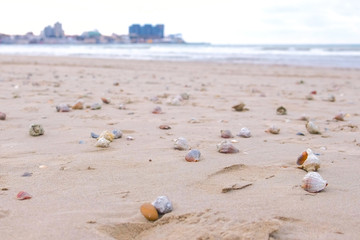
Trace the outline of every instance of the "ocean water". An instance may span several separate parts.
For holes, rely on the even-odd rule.
[[[221,45],[199,44],[133,44],[79,45],[81,44],[45,45],[38,44],[36,45],[0,45],[0,54],[39,56],[73,56],[89,58],[131,59],[148,60],[192,61],[203,61],[239,63],[268,64],[293,65],[327,67],[350,68],[360,68],[360,44],[348,45]]]

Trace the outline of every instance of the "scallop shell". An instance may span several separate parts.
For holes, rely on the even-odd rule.
[[[156,106],[153,110],[152,113],[155,114],[161,114],[162,112],[162,110],[160,106]]]
[[[239,151],[240,150],[236,148],[232,143],[227,140],[224,140],[218,144],[217,145],[218,152],[223,153],[238,153]]]
[[[281,106],[279,107],[278,107],[276,111],[277,115],[286,115],[287,113],[287,111],[285,107]]]
[[[98,139],[103,138],[104,138],[109,141],[112,142],[114,140],[115,136],[114,134],[109,131],[106,130],[102,132],[98,138]]]
[[[186,161],[191,162],[198,162],[200,159],[201,154],[199,150],[195,149],[190,150],[186,155],[185,158]]]
[[[224,138],[233,138],[233,136],[230,130],[221,130],[221,137]]]
[[[56,106],[56,108],[57,112],[69,112],[70,110],[69,106],[66,104],[60,104]]]
[[[322,191],[328,184],[326,180],[323,179],[319,173],[315,172],[310,172],[306,174],[302,181],[302,183],[301,187],[305,190],[309,192],[314,193]]]
[[[342,113],[337,114],[334,118],[335,120],[340,121],[344,121],[344,117],[347,115],[345,114],[341,112]]]
[[[0,113],[0,120],[5,120],[6,118],[6,114],[1,112]]]
[[[110,143],[111,142],[103,137],[101,137],[101,139],[100,137],[95,145],[96,147],[107,148],[109,147]]]
[[[171,201],[168,198],[167,196],[159,196],[152,204],[156,209],[159,214],[165,214],[170,212],[174,209],[173,208]]]
[[[245,104],[242,102],[232,107],[235,111],[244,111],[245,109]]]
[[[280,128],[279,128],[274,125],[273,126],[266,130],[266,132],[274,134],[279,134],[280,130]]]
[[[245,127],[241,128],[241,129],[238,135],[239,136],[245,138],[249,138],[251,137],[251,133],[249,129]]]
[[[306,126],[307,131],[311,134],[321,134],[319,127],[312,122],[310,121],[308,121],[305,126]]]
[[[44,130],[42,126],[39,124],[33,124],[30,126],[29,133],[32,136],[39,136],[44,134]]]
[[[112,131],[112,135],[113,134],[115,139],[121,138],[123,134],[121,130],[118,130],[116,129]]]
[[[300,164],[302,168],[303,169],[308,172],[313,171],[317,171],[320,167],[320,159],[314,154],[310,148],[309,148],[304,152],[302,153],[297,162],[299,166]],[[305,153],[306,151],[306,155]]]
[[[17,194],[16,198],[19,200],[22,200],[31,199],[32,197],[29,193],[22,191],[21,191]]]

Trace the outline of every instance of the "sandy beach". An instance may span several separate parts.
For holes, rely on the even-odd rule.
[[[261,65],[230,64],[199,62],[173,62],[72,58],[68,57],[27,57],[2,55],[0,59],[0,112],[6,113],[6,120],[0,120],[0,239],[254,239],[358,239],[360,234],[360,134],[360,70]],[[320,173],[329,185],[320,193],[309,193],[300,187],[306,172],[296,165],[298,156],[309,147],[321,161]],[[173,203],[173,211],[151,223],[138,210],[143,203],[150,202],[165,194]],[[112,141],[109,148],[95,148],[96,140],[89,134],[120,129],[123,133],[122,138]],[[186,138],[191,148],[201,151],[200,162],[187,162],[184,157],[188,151],[175,150],[173,140],[180,137]],[[217,144],[224,140],[220,135],[220,130],[230,130],[234,136],[230,141],[240,152],[226,155],[217,151]],[[60,104],[73,105],[80,98],[87,106],[99,102],[102,107],[98,110],[84,109],[57,113],[56,106]],[[307,133],[302,116],[306,116],[321,129],[322,135]],[[43,125],[45,135],[34,137],[29,135],[29,126],[34,123]],[[252,135],[249,139],[236,136],[243,127],[250,129]],[[31,199],[19,200],[15,197],[22,190],[32,195]],[[241,101],[249,111],[236,112],[232,107]],[[172,104],[172,100],[185,92],[190,98]],[[280,133],[275,135],[264,131],[274,125],[280,128]],[[287,115],[276,115],[276,109],[281,106],[286,107]],[[346,114],[343,122],[332,119],[340,112]],[[151,113],[156,106],[161,106],[162,114]],[[164,131],[158,127],[165,123],[172,128]],[[100,98],[109,98],[110,104],[104,104]],[[336,98],[334,102],[328,101],[330,95]]]

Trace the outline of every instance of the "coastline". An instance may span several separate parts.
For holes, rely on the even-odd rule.
[[[220,238],[225,239],[355,239],[360,233],[358,229],[360,207],[354,203],[359,201],[359,132],[360,116],[359,107],[360,70],[327,68],[208,62],[185,62],[54,57],[6,56],[0,55],[0,86],[1,112],[7,113],[7,119],[1,122],[0,187],[9,189],[0,191],[0,231],[5,239],[48,239],[147,239],[151,238],[172,239]],[[300,183],[306,172],[297,168],[296,159],[307,147],[319,154],[322,164],[319,172],[329,183],[325,191],[312,195],[300,188]],[[153,201],[159,195],[167,195],[173,203],[175,209],[152,224],[139,213],[141,203]],[[253,137],[246,139],[234,136],[235,144],[241,152],[234,154],[221,154],[215,149],[220,140],[220,130],[229,129],[235,136],[243,126],[250,129]],[[114,141],[107,150],[94,147],[96,141],[90,138],[90,133],[121,128],[124,134],[123,138]],[[100,97],[111,98],[111,104],[103,104],[100,110],[73,110],[67,113],[56,112],[55,106],[61,103],[73,104],[80,98],[87,104],[101,102]],[[185,151],[174,150],[172,139],[184,136],[193,148],[199,149],[203,155],[197,164],[184,161]],[[303,121],[298,120],[305,113],[323,129],[323,135],[307,134]],[[32,123],[41,123],[45,129],[45,135],[34,138],[28,135],[28,126]],[[177,106],[167,105],[165,100],[185,92],[191,97]],[[250,187],[222,194],[221,189],[234,184],[251,184]],[[32,194],[34,198],[24,201],[15,200],[16,193],[23,190]],[[236,113],[231,107],[243,101],[250,111]],[[281,128],[280,135],[271,135],[264,131],[273,124]],[[333,117],[340,111],[350,115],[342,122],[334,121]],[[289,113],[284,116],[275,115],[278,106],[285,106]],[[164,114],[151,114],[152,109],[157,105],[162,107]],[[171,130],[159,130],[160,124],[170,124]],[[314,100],[307,100],[306,95],[315,90]],[[323,101],[330,95],[335,95],[336,102]],[[32,177],[20,177],[25,172],[32,172]],[[126,104],[126,110],[117,109],[120,104]],[[155,103],[150,100],[157,96],[161,103]],[[125,140],[128,135],[134,137],[133,141]],[[302,132],[306,136],[297,136],[296,132]]]

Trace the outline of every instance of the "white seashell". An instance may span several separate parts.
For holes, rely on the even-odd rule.
[[[32,124],[29,129],[29,134],[32,136],[37,136],[42,135],[44,134],[44,130],[42,126],[39,124]]]
[[[165,214],[170,212],[174,209],[173,208],[171,201],[168,198],[167,196],[160,196],[151,204],[155,207],[159,214]]]
[[[314,193],[322,191],[328,184],[326,180],[323,179],[319,173],[315,172],[310,172],[306,174],[302,181],[302,183],[301,187],[305,190],[309,192]]]
[[[178,95],[173,98],[171,98],[167,99],[167,104],[170,105],[174,106],[178,106],[182,104],[183,98],[179,95]]]
[[[114,134],[114,138],[116,139],[121,138],[123,134],[121,130],[118,130],[116,129],[112,131],[112,134]]]
[[[95,145],[96,147],[107,148],[109,147],[110,143],[111,142],[103,137],[101,137],[101,139],[100,137]]]
[[[178,150],[188,150],[190,148],[186,139],[182,137],[180,137],[176,139],[175,140],[174,148]]]
[[[199,150],[195,149],[190,150],[186,155],[185,158],[186,161],[191,162],[198,162],[200,159],[201,154]]]
[[[241,129],[238,135],[239,136],[245,138],[249,138],[251,137],[251,133],[249,129],[245,127],[241,128]]]
[[[233,136],[230,130],[221,130],[221,137],[224,138],[233,138]]]
[[[304,151],[298,159],[298,165],[302,165],[301,167],[308,172],[313,171],[317,171],[320,167],[320,159],[314,154],[310,148],[309,148],[305,151]]]
[[[236,153],[240,151],[234,146],[233,145],[231,142],[227,140],[224,140],[218,144],[217,145],[218,152],[223,153]]]
[[[60,104],[56,106],[56,108],[57,112],[69,112],[70,110],[69,106],[66,104]]]
[[[311,134],[321,134],[319,127],[312,122],[310,121],[308,121],[305,126],[306,126],[307,131]]]
[[[111,142],[113,141],[115,137],[114,134],[109,131],[106,130],[102,132],[98,138],[98,139],[103,138],[104,138],[109,141]]]
[[[279,134],[280,130],[280,128],[279,128],[274,125],[273,126],[266,130],[266,132],[274,134]]]

